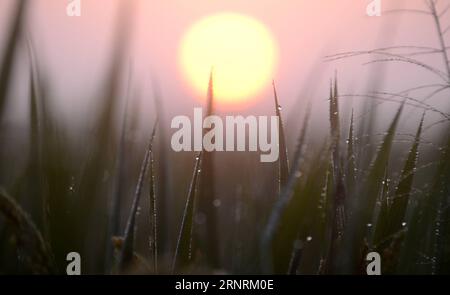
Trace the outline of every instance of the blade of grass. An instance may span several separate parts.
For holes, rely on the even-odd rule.
[[[337,75],[334,82],[334,90],[331,88],[330,105],[330,129],[332,145],[332,159],[331,163],[332,167],[333,184],[332,195],[329,214],[330,218],[329,227],[331,231],[330,236],[329,251],[326,258],[326,262],[324,271],[327,273],[333,272],[336,247],[342,236],[346,219],[345,214],[345,205],[346,195],[345,188],[340,160],[340,128],[339,109],[338,88]]]
[[[73,162],[72,161],[73,152],[70,147],[67,132],[64,125],[58,122],[51,104],[49,81],[42,68],[42,66],[37,63],[43,59],[37,56],[31,39],[29,37],[28,44],[31,67],[34,77],[34,90],[36,97],[36,115],[38,119],[39,163],[40,167],[39,176],[34,180],[40,182],[40,184],[33,183],[34,187],[40,187],[39,191],[41,204],[36,207],[43,210],[44,233],[48,229],[49,233],[44,235],[55,257],[55,261],[58,265],[57,269],[66,269],[66,264],[65,258],[69,249],[77,251],[79,249],[72,246],[78,242],[74,235],[76,214],[72,209],[73,205],[70,201],[78,188],[75,182]]]
[[[307,106],[305,116],[303,123],[302,128],[297,144],[296,150],[294,154],[292,169],[292,173],[294,173],[297,177],[301,174],[300,169],[301,171],[301,164],[304,152],[304,148],[306,140],[306,134],[308,127],[309,120],[311,112],[311,106],[310,102]],[[300,264],[302,255],[303,245],[301,240],[300,231],[297,235],[297,239],[294,242],[288,269],[288,274],[292,275],[296,274],[296,272]]]
[[[297,180],[294,183],[292,196],[280,219],[271,243],[273,270],[271,273],[282,274],[286,274],[292,256],[293,246],[299,241],[303,242],[303,245],[300,264],[298,268],[299,273],[311,274],[316,273],[319,261],[321,257],[321,248],[325,241],[324,237],[325,219],[324,203],[321,202],[321,191],[327,178],[327,169],[330,164],[330,157],[331,149],[329,141],[324,141],[313,155],[307,156],[311,157],[309,165],[302,164],[302,173],[296,175]]]
[[[448,274],[450,263],[450,251],[448,247],[450,239],[450,223],[449,219],[450,215],[450,186],[449,182],[450,176],[450,136],[448,136],[445,146],[443,147],[436,173],[433,179],[433,183],[428,198],[430,208],[425,216],[426,229],[426,233],[430,238],[425,248],[424,254],[431,258],[430,274]]]
[[[450,252],[447,247],[449,239],[449,203],[450,187],[448,183],[450,176],[450,137],[448,137],[446,145],[441,149],[441,154],[437,163],[439,163],[432,181],[431,187],[426,194],[417,200],[417,204],[414,209],[413,217],[408,222],[407,233],[405,242],[397,270],[402,273],[415,274],[447,274],[450,256]]]
[[[409,153],[401,174],[399,183],[398,184],[389,209],[388,224],[387,232],[383,236],[387,236],[395,233],[403,228],[405,226],[401,225],[405,222],[406,212],[412,189],[413,182],[417,165],[419,144],[420,142],[421,136],[425,113],[424,113],[421,119],[413,144]]]
[[[23,255],[26,255],[26,259],[22,260],[27,263],[32,273],[39,274],[50,274],[54,272],[53,258],[48,246],[44,240],[41,233],[28,215],[20,206],[16,201],[0,188],[0,212],[6,219],[7,223],[11,225],[14,230],[13,232],[17,239],[17,246],[23,251]]]
[[[158,176],[155,180],[155,184],[158,188],[157,192],[158,196],[157,209],[158,212],[157,223],[166,225],[171,228],[172,222],[168,215],[168,205],[170,201],[168,198],[170,195],[169,191],[170,189],[170,176],[168,172],[168,168],[170,165],[167,149],[167,136],[164,124],[160,124],[160,130],[158,130],[159,138],[159,142],[157,152],[159,160],[156,169]],[[165,122],[165,110],[161,93],[159,89],[158,85],[155,81],[153,84],[154,92],[154,98],[156,111],[161,122]],[[172,243],[172,239],[170,239],[166,230],[160,230],[157,237],[159,250],[160,252],[165,253],[171,248]]]
[[[400,255],[396,271],[400,274],[409,274],[420,273],[421,268],[418,262],[419,251],[423,250],[424,240],[423,232],[424,224],[424,216],[426,205],[426,198],[418,198],[415,203],[416,203],[412,209],[412,215],[408,223],[406,235],[405,239]]]
[[[381,204],[380,205],[379,211],[376,222],[375,231],[373,237],[371,241],[372,248],[378,251],[382,250],[380,243],[383,242],[385,243],[386,233],[386,228],[388,227],[389,219],[389,203],[388,205],[389,197],[389,183],[390,181],[388,175],[388,168],[386,166],[384,179],[382,183],[382,187],[379,199]]]
[[[104,79],[101,83],[100,96],[98,100],[98,107],[93,117],[92,131],[85,140],[89,142],[86,159],[82,168],[80,179],[79,192],[80,200],[75,205],[73,211],[77,212],[75,217],[78,224],[75,234],[76,238],[73,248],[78,249],[89,263],[86,267],[96,272],[101,272],[105,266],[105,254],[106,244],[110,243],[107,230],[101,231],[101,236],[96,232],[108,227],[108,199],[107,195],[112,181],[109,176],[105,182],[105,175],[114,170],[115,158],[118,140],[116,118],[121,94],[122,76],[124,66],[123,60],[131,34],[131,14],[134,1],[122,2],[117,12],[116,34],[113,39],[111,58]],[[82,230],[91,225],[94,219],[98,230],[86,231]],[[88,240],[98,239],[102,241],[88,246]]]
[[[199,214],[205,215],[205,222],[201,226],[206,228],[198,231],[206,233],[200,237],[202,241],[199,246],[204,254],[207,262],[211,268],[218,268],[220,263],[219,258],[219,239],[217,225],[218,225],[217,216],[217,209],[213,204],[216,196],[215,177],[215,170],[214,152],[209,152],[203,151],[202,155],[201,168],[202,172],[200,178],[198,208]],[[210,75],[207,94],[206,116],[211,116],[214,111],[214,74],[212,68]],[[204,129],[203,136],[210,130]]]
[[[125,141],[127,130],[128,108],[128,104],[131,94],[131,74],[129,73],[127,96],[124,109],[124,113],[122,119],[121,133],[118,151],[118,156],[116,162],[116,173],[115,186],[111,201],[108,225],[108,234],[107,239],[109,239],[106,244],[105,271],[110,272],[111,270],[113,257],[114,247],[112,240],[112,238],[119,235],[119,224],[121,213],[120,200],[124,190],[124,186],[123,179],[125,179]]]
[[[347,163],[348,161],[346,177],[347,181],[346,186],[347,184],[347,191],[353,189],[355,182],[355,171],[356,167],[355,160],[354,147],[355,143],[354,138],[354,117],[353,108],[352,111],[348,138],[347,141]]]
[[[359,191],[360,198],[354,198],[352,207],[353,213],[349,223],[351,227],[345,243],[346,247],[350,254],[345,258],[344,267],[346,273],[350,272],[359,271],[360,261],[357,261],[364,256],[360,253],[363,248],[365,236],[367,239],[367,228],[372,222],[376,202],[380,192],[385,174],[385,170],[388,164],[391,153],[391,149],[397,126],[404,106],[404,102],[399,108],[391,124],[375,157],[370,166],[369,173],[363,186]]]
[[[441,54],[442,52],[443,64],[444,65],[447,75],[447,82],[450,83],[450,61],[447,53],[447,49],[444,36],[445,32],[443,31],[442,26],[440,15],[438,14],[435,1],[428,1],[429,5],[430,11],[434,20],[437,33],[439,39],[440,49]]]
[[[44,189],[43,164],[44,158],[43,160],[42,142],[43,138],[42,133],[43,123],[41,122],[43,119],[43,110],[39,110],[39,104],[44,109],[43,102],[39,102],[39,95],[38,91],[39,75],[36,63],[36,59],[32,42],[29,39],[28,46],[31,66],[30,73],[30,157],[30,162],[33,177],[36,183],[29,185],[34,187],[35,194],[41,196],[41,210],[42,230],[46,241],[50,244],[51,239],[50,232],[50,202],[48,194]],[[44,100],[44,98],[40,96],[40,100]]]
[[[9,34],[6,40],[6,47],[3,56],[0,60],[0,117],[1,119],[7,99],[8,91],[11,85],[12,70],[17,52],[18,43],[22,34],[22,29],[25,17],[24,17],[28,3],[28,1],[21,0],[16,3],[15,11]]]
[[[450,181],[449,183],[450,175],[450,136],[441,158],[439,170],[440,176],[438,181],[436,176],[436,183],[432,193],[439,194],[440,196],[440,201],[437,213],[438,213],[435,225],[436,226],[435,233],[438,228],[437,245],[435,249],[435,253],[437,260],[437,274],[450,274],[450,250],[448,246],[450,243]]]
[[[153,263],[153,270],[156,275],[158,272],[158,225],[157,204],[155,184],[154,158],[153,151],[150,152],[149,183],[149,198],[150,210],[149,214],[150,218],[150,223],[151,231],[149,239],[149,246],[152,257]]]
[[[330,272],[330,267],[332,263],[329,262],[330,251],[332,244],[331,236],[332,228],[330,225],[332,223],[332,219],[334,215],[332,210],[333,202],[334,185],[333,170],[331,159],[329,159],[327,165],[325,176],[325,181],[321,190],[320,199],[319,203],[320,209],[319,211],[322,216],[323,214],[324,223],[323,227],[324,237],[323,245],[321,247],[321,263],[318,272],[320,274],[325,274]]]
[[[179,270],[188,265],[191,259],[192,243],[192,236],[194,223],[194,219],[196,198],[196,189],[198,184],[198,180],[200,173],[201,164],[202,158],[202,151],[196,157],[195,165],[187,197],[183,215],[181,224],[174,256],[172,266],[172,274],[174,274]]]
[[[301,163],[303,155],[303,151],[306,140],[306,132],[307,132],[311,109],[310,105],[308,105],[303,124],[299,137],[296,150],[294,154],[293,166],[285,186],[282,189],[280,196],[277,200],[271,212],[261,238],[261,250],[260,254],[263,272],[268,273],[272,273],[274,269],[274,258],[273,243],[278,231],[286,210],[294,194],[294,189],[300,175]],[[284,269],[281,267],[275,267],[275,271],[278,273],[286,273],[286,268],[289,272],[296,267],[297,262],[295,260],[291,262],[287,261],[291,266],[286,265]],[[297,253],[292,253],[289,259],[299,260]],[[298,249],[288,249],[295,252]],[[291,240],[287,244],[293,245]],[[278,105],[277,98],[276,100],[276,105]],[[285,160],[284,164],[288,164]]]
[[[293,248],[287,274],[290,275],[294,275],[296,274],[301,261],[303,249],[303,243],[300,239],[296,239],[294,242]]]
[[[281,195],[282,188],[287,184],[289,175],[289,167],[287,149],[285,134],[281,112],[281,107],[279,103],[275,83],[273,80],[273,90],[275,106],[275,111],[279,121],[279,135],[278,133],[279,139],[279,167],[278,190]]]
[[[379,194],[382,183],[385,173],[386,166],[388,165],[389,158],[391,153],[391,149],[395,134],[395,131],[397,127],[404,105],[402,104],[398,110],[391,124],[374,160],[371,165],[371,169],[368,177],[367,178],[368,183],[364,190],[369,194],[363,196],[367,199],[364,203],[363,210],[365,224],[369,223],[373,217],[373,213],[376,201]]]
[[[136,228],[136,214],[137,214],[142,191],[144,185],[144,181],[150,162],[150,157],[153,146],[153,143],[158,123],[158,121],[156,121],[153,127],[152,133],[145,154],[141,167],[140,173],[136,187],[133,201],[128,218],[123,237],[123,247],[119,256],[118,267],[120,272],[124,271],[129,265],[133,259],[134,247],[134,236]]]

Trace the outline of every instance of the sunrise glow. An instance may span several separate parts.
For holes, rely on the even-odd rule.
[[[273,37],[263,24],[252,18],[238,14],[230,13],[222,13],[204,18],[192,25],[182,39],[180,47],[180,61],[182,72],[189,83],[199,97],[205,94],[208,86],[208,80],[212,68],[214,75],[214,88],[215,100],[220,103],[231,104],[237,104],[252,101],[261,90],[270,85],[270,81],[273,77],[277,59],[277,47]]]

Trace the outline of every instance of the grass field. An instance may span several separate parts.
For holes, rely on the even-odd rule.
[[[262,273],[291,274],[365,274],[366,254],[373,251],[381,253],[383,274],[450,274],[450,110],[432,106],[432,98],[438,94],[450,95],[450,68],[445,28],[440,21],[448,17],[434,1],[427,1],[423,8],[434,22],[433,30],[439,41],[435,48],[395,47],[326,56],[328,62],[364,55],[375,56],[374,62],[397,62],[414,64],[417,71],[424,70],[436,75],[436,83],[431,85],[415,85],[401,93],[374,92],[365,95],[363,107],[344,111],[339,87],[339,76],[333,77],[329,96],[316,101],[329,104],[329,131],[325,137],[311,132],[310,118],[315,115],[312,106],[299,110],[304,121],[297,126],[281,124],[280,133],[280,156],[277,163],[262,166],[256,153],[215,154],[206,152],[179,154],[172,151],[169,143],[170,131],[163,116],[164,101],[154,96],[155,115],[150,126],[139,126],[139,112],[131,93],[122,94],[118,86],[128,79],[124,45],[127,33],[126,18],[119,24],[108,74],[99,85],[98,112],[87,120],[89,127],[75,133],[68,122],[61,118],[52,104],[51,82],[43,69],[37,49],[24,30],[27,1],[19,0],[5,40],[0,49],[0,274],[65,274],[67,253],[74,251],[81,253],[83,274],[136,273],[140,274],[197,273],[257,274]],[[15,99],[11,94],[14,67],[18,60],[29,60],[29,75],[18,82],[28,89],[28,119],[21,124],[13,124],[6,120],[8,102]],[[386,130],[373,131],[377,103],[390,104],[395,110]],[[396,128],[407,114],[406,109],[418,112],[414,134],[400,134]],[[271,114],[286,122],[282,97],[277,97],[274,83],[274,107]],[[443,56],[441,65],[428,65],[415,58],[427,54]],[[207,113],[214,112],[213,79],[207,94]],[[423,133],[431,130],[437,135],[433,142],[423,140]],[[424,124],[426,116],[436,116],[438,124]],[[416,89],[430,91],[423,97],[413,96]]]

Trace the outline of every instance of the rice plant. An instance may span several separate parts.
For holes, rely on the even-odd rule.
[[[272,108],[266,112],[279,120],[279,158],[276,163],[263,167],[247,154],[228,155],[204,151],[174,156],[166,140],[168,129],[164,122],[164,101],[156,90],[153,99],[155,118],[152,126],[140,123],[132,75],[124,76],[131,10],[121,10],[113,43],[109,68],[98,88],[99,108],[88,122],[89,128],[71,134],[71,125],[59,117],[52,103],[52,83],[42,63],[42,53],[31,37],[24,34],[25,13],[29,1],[17,1],[0,60],[0,192],[0,273],[39,274],[65,274],[67,253],[74,251],[81,253],[84,274],[176,274],[217,273],[256,274],[365,274],[367,252],[380,252],[384,274],[450,274],[450,113],[431,104],[434,97],[450,90],[450,67],[443,20],[448,11],[436,1],[426,1],[423,12],[433,20],[439,43],[437,47],[398,46],[341,53],[325,57],[328,62],[362,56],[375,57],[368,64],[391,62],[414,65],[414,70],[424,70],[434,75],[436,83],[424,85],[412,85],[400,93],[382,90],[360,94],[345,94],[337,72],[329,88],[329,96],[313,100],[302,110],[303,120],[299,126],[288,125],[282,107],[285,98],[273,82]],[[29,74],[27,78],[29,117],[26,133],[21,134],[17,125],[5,124],[8,102],[13,99],[10,90],[14,84],[12,71],[19,57],[29,61]],[[381,104],[390,104],[396,109],[381,137],[371,131],[374,118],[352,105],[350,117],[342,109],[343,99],[357,96]],[[312,130],[313,106],[326,104],[328,130],[322,138]],[[420,114],[414,122],[415,133],[400,144],[399,126],[407,115],[407,109],[419,110]],[[214,72],[212,68],[204,107],[208,116],[217,113],[214,94]],[[435,53],[442,57],[442,64],[435,66],[420,61],[417,57]],[[423,135],[429,129],[441,135],[431,143],[425,141]],[[415,95],[418,90],[429,90],[424,96]],[[142,135],[130,131],[134,128],[144,130]],[[22,43],[27,44],[27,50],[18,51]],[[439,118],[427,126],[427,118]],[[230,198],[220,198],[222,191]]]

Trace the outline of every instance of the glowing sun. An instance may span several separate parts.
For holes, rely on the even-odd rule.
[[[252,99],[265,87],[270,84],[277,60],[277,49],[274,39],[268,30],[263,24],[252,18],[238,14],[230,13],[222,13],[215,15],[209,16],[192,25],[183,38],[180,47],[180,63],[183,72],[192,87],[202,96],[206,93],[211,70],[213,70],[215,100],[220,103],[231,104],[248,102]]]

